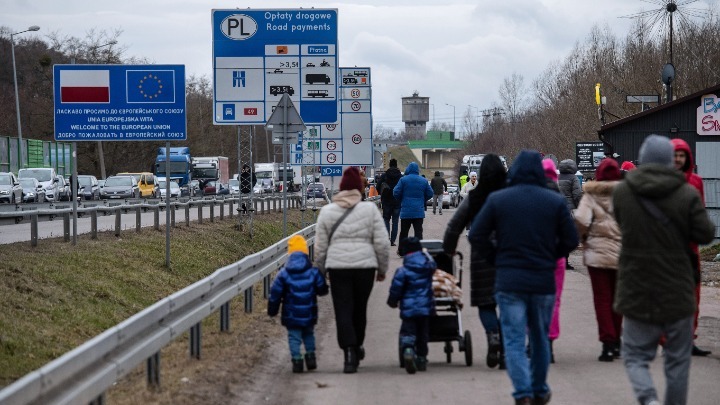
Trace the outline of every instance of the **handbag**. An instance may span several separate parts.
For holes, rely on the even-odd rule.
[[[653,202],[647,198],[636,195],[637,198],[645,210],[654,218],[659,221],[662,225],[667,226],[674,227],[676,231],[682,234],[679,227]],[[701,278],[699,263],[699,255],[688,245],[686,245],[685,250],[690,259],[693,271],[693,278],[696,284],[700,284]]]

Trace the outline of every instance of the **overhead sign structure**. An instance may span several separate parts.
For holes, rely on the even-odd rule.
[[[338,18],[336,9],[274,9],[268,10],[231,9],[227,10],[212,10],[214,123],[219,125],[256,124],[265,124],[283,93],[290,96],[305,123],[319,124],[336,122],[338,113],[337,74],[338,48]]]
[[[158,141],[186,140],[185,65],[73,65],[55,65],[53,70],[54,88],[54,103],[55,141],[135,141],[139,140]]]
[[[576,145],[576,157],[577,167],[579,171],[594,171],[600,164],[601,160],[605,158],[604,149],[604,142],[578,142]]]
[[[359,166],[372,166],[374,156],[372,138],[372,121],[370,67],[361,68],[355,67],[349,68],[341,67],[339,73],[340,93],[340,116],[337,122],[313,127],[303,134],[304,143],[297,148],[292,164],[302,164],[302,155],[308,153],[308,145],[313,145],[312,152],[316,153],[313,161],[324,167],[328,165]],[[319,145],[319,149],[313,149],[315,145]]]

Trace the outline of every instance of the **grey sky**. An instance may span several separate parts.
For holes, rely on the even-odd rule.
[[[516,72],[524,76],[526,84],[530,84],[553,61],[564,58],[576,43],[584,41],[593,25],[607,26],[619,37],[625,36],[633,20],[620,17],[646,10],[659,9],[661,0],[510,0],[442,1],[438,0],[326,1],[320,0],[307,4],[296,1],[246,0],[241,6],[257,9],[313,7],[338,9],[340,66],[370,67],[372,71],[373,113],[374,123],[401,131],[401,97],[408,96],[416,90],[423,96],[431,97],[431,119],[452,125],[454,104],[458,133],[461,129],[460,122],[469,105],[484,109],[499,101],[498,90],[504,78]],[[237,8],[238,1],[218,0],[127,0],[119,1],[97,0],[2,0],[3,18],[0,24],[19,32],[31,25],[41,25],[41,31],[22,35],[57,33],[83,38],[89,29],[122,28],[120,44],[128,47],[126,56],[145,57],[156,63],[186,65],[187,74],[212,76],[211,9]],[[716,0],[693,2],[693,8],[705,8]],[[588,97],[592,97],[593,89],[588,89]]]

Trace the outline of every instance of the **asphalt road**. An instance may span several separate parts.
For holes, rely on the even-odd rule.
[[[402,260],[393,254],[391,258],[391,270],[385,282],[376,284],[370,299],[368,332],[365,344],[367,355],[357,374],[342,374],[343,354],[337,346],[331,299],[327,296],[321,299],[321,318],[316,333],[318,344],[318,371],[292,375],[286,341],[283,337],[276,342],[267,361],[258,368],[250,387],[229,387],[242,399],[236,403],[313,405],[324,404],[395,404],[399,405],[436,404],[513,404],[511,383],[505,372],[487,367],[484,360],[486,348],[485,336],[475,308],[469,306],[467,287],[464,295],[466,306],[462,313],[464,328],[472,332],[475,364],[468,368],[455,343],[452,363],[446,363],[442,343],[430,343],[428,372],[409,375],[398,365],[397,344],[400,321],[398,312],[385,304],[392,275]],[[580,271],[567,271],[561,309],[561,336],[555,343],[556,364],[551,365],[549,383],[553,392],[552,404],[636,404],[621,360],[603,364],[597,360],[601,347],[598,341],[590,283],[583,270],[580,252],[575,251],[570,262]],[[714,405],[720,402],[720,290],[707,286],[703,291],[698,346],[713,350],[713,354],[706,358],[694,357],[691,370],[689,405]],[[430,215],[425,221],[425,239],[441,239],[445,225],[455,210],[449,209],[441,216]],[[660,352],[651,370],[662,397],[664,383]],[[464,272],[468,270],[469,248],[466,238],[462,238],[459,249],[465,254]]]

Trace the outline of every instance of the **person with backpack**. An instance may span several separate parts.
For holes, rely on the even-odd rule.
[[[397,159],[390,159],[389,163],[389,167],[387,171],[381,175],[376,185],[380,191],[380,195],[383,214],[383,219],[390,238],[390,242],[391,246],[396,246],[395,242],[397,238],[399,222],[400,208],[400,201],[395,199],[393,195],[393,190],[402,176],[402,172],[397,168]],[[391,220],[392,222],[392,230],[391,227]]]

